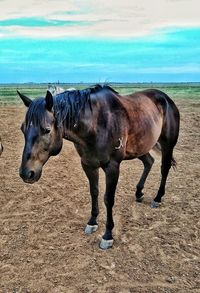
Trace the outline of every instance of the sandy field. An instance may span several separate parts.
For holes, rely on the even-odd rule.
[[[24,114],[25,109],[21,106],[0,106],[0,132],[4,146],[4,151],[0,159],[0,292],[5,293],[69,293],[75,292],[92,293],[129,293],[160,293],[164,292],[175,293],[191,293],[200,292],[200,155],[200,102],[177,100],[177,104],[181,113],[181,128],[179,141],[174,154],[178,164],[177,171],[171,170],[162,206],[157,209],[151,209],[150,204],[157,191],[160,177],[160,159],[156,156],[156,161],[147,181],[145,189],[145,199],[143,203],[136,203],[134,197],[135,187],[142,171],[142,163],[138,160],[129,161],[121,163],[121,171],[116,196],[114,215],[115,224],[114,233],[115,242],[113,248],[106,251],[99,249],[98,245],[104,230],[105,216],[105,210],[103,202],[104,182],[104,175],[101,171],[100,186],[100,205],[99,228],[95,233],[89,236],[84,234],[84,228],[89,218],[90,212],[90,198],[87,181],[80,165],[80,161],[72,143],[66,141],[61,152],[57,157],[51,158],[45,166],[41,180],[37,183],[30,185],[23,183],[18,174],[24,142],[20,127]]]

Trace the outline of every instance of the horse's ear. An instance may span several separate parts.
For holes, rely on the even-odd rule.
[[[26,96],[22,94],[17,90],[18,95],[19,95],[23,102],[26,107],[29,107],[32,102],[32,100]]]
[[[50,91],[48,90],[47,89],[46,98],[45,96],[46,104],[46,108],[48,111],[52,111],[53,105],[53,97]]]

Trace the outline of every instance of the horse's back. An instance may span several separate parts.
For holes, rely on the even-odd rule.
[[[142,124],[148,121],[152,120],[156,122],[157,121],[163,118],[163,109],[161,105],[162,104],[157,103],[153,98],[149,97],[145,91],[140,91],[142,92],[136,92],[132,94],[124,96],[120,96],[119,98],[123,106],[126,110],[128,114],[129,118],[130,121],[134,119],[134,124],[137,122]]]

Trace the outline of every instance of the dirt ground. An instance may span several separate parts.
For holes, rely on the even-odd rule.
[[[80,165],[80,160],[71,142],[65,142],[61,154],[49,160],[44,169],[41,180],[37,183],[30,185],[23,183],[18,174],[23,146],[23,136],[20,130],[20,125],[24,115],[24,107],[18,106],[8,106],[0,107],[0,132],[4,145],[4,151],[0,159],[0,292],[11,293],[25,292],[38,293],[69,293],[74,292],[121,293],[134,292],[138,293],[185,292],[200,292],[200,171],[199,167],[200,137],[200,102],[185,101],[177,100],[181,115],[181,127],[180,138],[175,151],[175,157],[178,162],[178,168],[175,173],[172,169],[169,177],[165,196],[162,206],[157,209],[151,209],[150,203],[158,188],[160,173],[160,162],[158,157],[146,184],[145,193],[145,199],[143,203],[136,203],[134,197],[135,187],[142,171],[142,165],[138,160],[123,162],[121,166],[121,171],[116,196],[114,215],[115,224],[114,235],[115,242],[113,248],[106,251],[99,250],[98,244],[104,231],[105,215],[105,210],[103,202],[104,182],[104,176],[101,171],[100,190],[100,205],[99,228],[95,234],[89,236],[84,234],[84,228],[90,214],[90,200],[87,181]]]

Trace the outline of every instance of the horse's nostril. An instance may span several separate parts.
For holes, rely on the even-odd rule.
[[[33,171],[29,171],[28,175],[28,179],[33,179],[35,175],[35,172]]]

